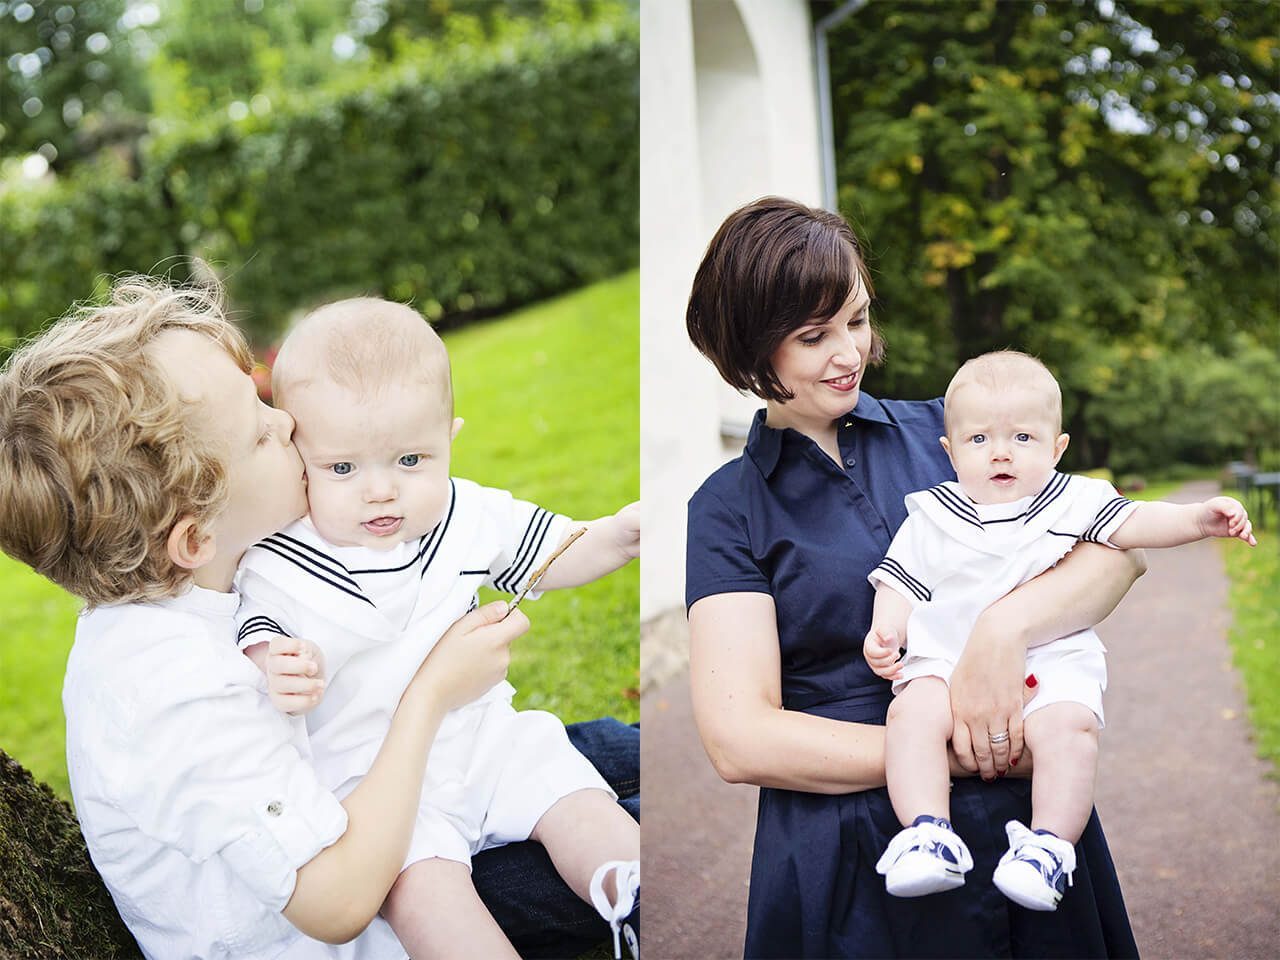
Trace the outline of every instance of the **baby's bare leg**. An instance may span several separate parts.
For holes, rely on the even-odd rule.
[[[1099,733],[1097,718],[1089,708],[1077,703],[1062,702],[1048,705],[1030,714],[1024,722],[1024,739],[1034,755],[1032,830],[1046,829],[1072,844],[1078,841],[1088,820],[1093,806]]]
[[[477,957],[518,960],[518,955],[475,891],[468,866],[456,861],[434,858],[413,863],[399,876],[385,900],[381,911],[410,957],[416,960],[455,958],[465,960]]]
[[[538,820],[531,837],[545,847],[559,874],[578,896],[590,904],[590,882],[596,869],[606,862],[639,860],[640,826],[602,789],[581,789],[561,798]],[[605,877],[604,890],[613,904],[617,902],[613,872]]]
[[[949,790],[950,774],[946,751],[952,728],[952,718],[948,688],[944,681],[936,677],[920,677],[910,682],[889,706],[886,734],[886,778],[894,811],[904,827],[911,825],[918,816],[927,815],[949,820]]]

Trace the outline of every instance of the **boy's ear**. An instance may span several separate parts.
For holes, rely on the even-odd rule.
[[[1055,439],[1054,451],[1055,449],[1054,464],[1056,465],[1067,448],[1069,441],[1069,434],[1063,433]]]
[[[451,428],[451,442],[455,439],[462,428],[464,423],[463,418],[454,418]]]
[[[190,516],[184,516],[176,522],[167,539],[167,553],[172,562],[182,569],[195,570],[208,564],[213,558],[216,552],[215,542],[213,536],[201,534],[196,519]]]
[[[939,441],[944,450],[951,459],[952,453],[947,436],[939,437]]]

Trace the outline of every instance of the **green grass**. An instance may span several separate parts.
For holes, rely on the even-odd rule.
[[[64,759],[64,722],[61,704],[61,683],[66,660],[71,646],[79,601],[19,563],[0,553],[0,747],[28,768],[36,778],[47,782],[61,797],[70,798]]]
[[[1244,681],[1250,721],[1254,731],[1258,755],[1271,763],[1273,776],[1280,776],[1280,603],[1280,538],[1273,509],[1268,512],[1268,529],[1254,531],[1259,543],[1254,549],[1241,549],[1239,544],[1224,541],[1222,545],[1227,572],[1231,582],[1230,593],[1233,621],[1230,638],[1235,663]]]
[[[493,322],[465,328],[446,336],[453,370],[456,414],[467,422],[454,445],[453,474],[510,491],[515,495],[580,520],[602,516],[639,497],[639,438],[638,273],[631,273]],[[627,722],[638,720],[638,563],[585,587],[550,593],[523,607],[533,623],[531,631],[514,646],[510,679],[517,689],[516,707],[551,710],[567,722],[609,714]]]
[[[1223,540],[1220,544],[1230,585],[1229,600],[1232,612],[1232,625],[1229,636],[1234,662],[1241,674],[1245,688],[1249,716],[1258,755],[1271,763],[1273,776],[1280,776],[1280,607],[1276,599],[1280,594],[1280,535],[1277,531],[1276,511],[1268,507],[1267,529],[1254,529],[1259,545],[1251,550],[1234,541]],[[1188,481],[1184,479],[1158,480],[1141,491],[1127,494],[1131,499],[1150,500],[1162,499]],[[1199,476],[1190,479],[1221,479],[1221,470],[1207,469]],[[1224,487],[1224,494],[1240,498],[1235,490]]]
[[[455,444],[453,472],[581,520],[610,513],[639,495],[638,436],[638,274],[633,272],[508,316],[448,334],[458,414],[468,422]],[[519,690],[516,706],[551,710],[567,722],[611,714],[629,723],[638,719],[638,563],[586,587],[552,593],[523,606],[534,626],[514,647],[510,679]],[[0,746],[63,797],[68,797],[60,690],[79,602],[21,565],[0,554]]]

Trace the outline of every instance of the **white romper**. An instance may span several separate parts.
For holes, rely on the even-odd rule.
[[[390,553],[330,546],[305,519],[261,542],[245,554],[236,578],[244,600],[238,618],[241,647],[268,640],[276,632],[316,642],[326,657],[327,684],[322,701],[305,719],[315,768],[322,783],[343,798],[356,788],[373,763],[402,694],[430,649],[455,621],[477,605],[476,589],[483,584],[513,594],[564,539],[569,519],[512,497],[510,493],[454,478],[444,519],[429,534]],[[431,746],[413,839],[404,865],[436,856],[470,865],[470,857],[484,848],[527,839],[540,817],[560,798],[585,787],[613,792],[592,765],[569,742],[560,719],[544,711],[516,711],[510,703],[515,690],[505,679],[474,702],[447,714]],[[405,606],[407,622],[393,622],[360,585],[376,577],[379,596],[416,583],[416,600]],[[371,566],[353,569],[343,562],[359,553]]]
[[[947,682],[979,615],[995,601],[1056,564],[1080,540],[1111,545],[1110,538],[1138,505],[1122,496],[1106,481],[1054,471],[1045,487],[1035,495],[1011,503],[990,505],[975,504],[953,480],[905,497],[908,515],[892,542],[884,560],[867,576],[871,583],[886,583],[912,602],[902,676],[894,685],[895,694],[917,676],[938,676]],[[1038,693],[1025,708],[1024,716],[1055,702],[1078,702],[1090,708],[1103,723],[1102,693],[1106,685],[1105,650],[1095,631],[1089,628],[1029,649],[1025,668],[1039,679]]]

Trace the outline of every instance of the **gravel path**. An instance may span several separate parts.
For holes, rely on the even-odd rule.
[[[1103,735],[1097,803],[1118,867],[1142,955],[1153,958],[1265,958],[1280,956],[1280,788],[1253,753],[1239,679],[1230,665],[1226,584],[1218,545],[1204,543],[1149,553],[1149,569],[1114,615],[1098,628],[1109,649],[1110,685],[1106,698],[1108,727]],[[649,684],[643,696],[642,770],[646,796],[643,846],[646,960],[708,960],[741,956],[756,789],[723,784],[711,769],[695,733],[685,672]],[[1212,495],[1212,485],[1191,484],[1175,499],[1196,500]]]

